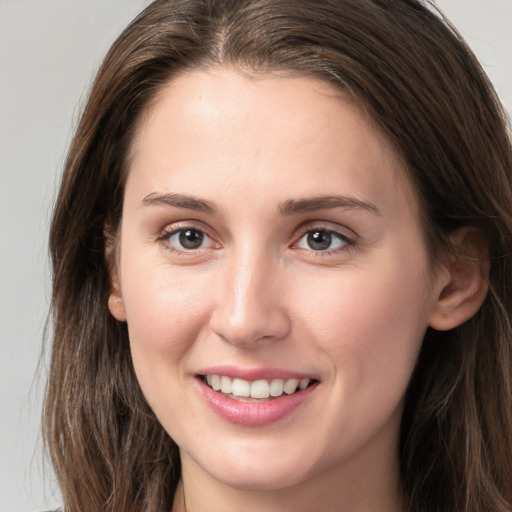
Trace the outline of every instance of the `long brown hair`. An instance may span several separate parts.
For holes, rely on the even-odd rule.
[[[132,367],[126,325],[113,319],[108,310],[109,270],[105,255],[105,227],[115,234],[121,215],[129,149],[139,117],[164,84],[185,69],[222,65],[248,72],[289,70],[323,79],[352,97],[385,133],[403,159],[422,202],[426,238],[433,258],[448,247],[447,234],[463,225],[475,225],[488,239],[491,265],[489,294],[479,312],[465,324],[448,332],[428,331],[406,397],[399,452],[403,491],[409,512],[503,512],[512,510],[512,151],[504,113],[479,63],[453,28],[429,7],[412,0],[156,0],[130,24],[112,46],[99,71],[68,154],[51,228],[50,245],[53,267],[53,339],[50,374],[44,413],[44,434],[61,487],[66,511],[156,511],[170,509],[181,470],[177,448],[153,415],[141,393]]]

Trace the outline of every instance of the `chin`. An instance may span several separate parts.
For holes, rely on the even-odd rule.
[[[314,462],[310,461],[299,453],[294,453],[290,446],[275,447],[263,446],[246,448],[239,447],[233,450],[225,449],[222,456],[216,456],[214,460],[205,460],[200,456],[195,459],[197,464],[211,477],[227,486],[241,490],[258,491],[268,491],[292,487],[313,478],[321,471]]]
[[[280,467],[266,465],[265,467],[261,467],[233,468],[234,469],[225,468],[221,471],[215,471],[216,474],[211,474],[215,479],[233,488],[246,491],[272,491],[292,487],[303,482],[311,477],[307,472],[299,471],[286,465],[279,465]]]

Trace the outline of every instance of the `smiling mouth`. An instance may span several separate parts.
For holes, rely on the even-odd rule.
[[[301,379],[263,379],[252,381],[220,375],[203,375],[200,376],[205,384],[211,389],[229,398],[240,401],[249,402],[256,402],[269,401],[280,397],[284,395],[291,395],[299,392],[307,388],[317,381],[309,378]]]

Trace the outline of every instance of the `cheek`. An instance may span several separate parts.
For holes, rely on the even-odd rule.
[[[125,300],[130,336],[134,352],[138,349],[154,352],[164,351],[179,354],[187,349],[190,342],[195,339],[201,327],[202,310],[204,306],[203,297],[181,288],[171,280],[165,281],[161,277],[153,279],[149,278],[130,287]]]
[[[384,388],[396,397],[404,392],[414,366],[428,322],[427,307],[424,292],[424,276],[416,263],[376,266],[373,271],[353,269],[328,276],[323,287],[319,287],[318,279],[308,287],[309,292],[303,295],[302,311],[301,316],[323,352],[330,358],[334,374],[343,386],[352,390],[367,389],[369,393],[380,394]]]
[[[125,262],[125,276],[130,276],[123,283],[122,292],[125,305],[132,357],[136,374],[142,389],[151,407],[155,410],[159,409],[157,402],[161,399],[170,400],[172,395],[161,391],[168,388],[169,378],[177,382],[184,375],[183,368],[205,323],[207,298],[204,293],[199,293],[183,279],[169,271],[169,267],[160,263],[155,263],[141,257],[133,266],[128,258]]]
[[[203,305],[188,292],[160,279],[146,281],[132,289],[127,312],[130,347],[135,373],[143,394],[160,423],[175,440],[182,439],[184,427],[190,436],[201,435],[201,422],[197,415],[197,411],[182,391],[189,388],[186,367],[192,356],[203,325]],[[186,422],[177,421],[177,417],[187,418]]]

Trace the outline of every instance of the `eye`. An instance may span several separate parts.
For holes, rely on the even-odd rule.
[[[297,243],[297,247],[308,250],[319,251],[332,251],[340,248],[346,245],[352,245],[353,242],[347,237],[333,231],[322,229],[314,229],[316,230],[311,230],[304,234]]]
[[[163,239],[165,239],[170,248],[179,251],[192,251],[205,248],[211,246],[213,243],[212,239],[203,231],[195,228],[184,228],[168,233],[164,233]]]

